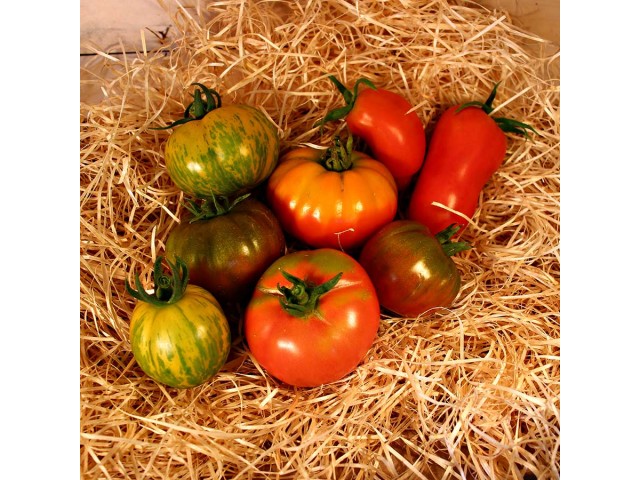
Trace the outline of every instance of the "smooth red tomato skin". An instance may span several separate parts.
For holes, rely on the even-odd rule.
[[[373,152],[373,157],[385,164],[393,176],[400,190],[405,189],[414,175],[419,171],[425,158],[426,142],[424,127],[419,117],[415,111],[408,113],[412,108],[411,104],[401,95],[384,89],[376,89],[366,88],[359,92],[353,108],[345,118],[346,123],[353,134],[364,139]]]
[[[482,189],[504,160],[506,153],[506,136],[494,120],[480,108],[468,107],[456,113],[460,105],[451,107],[444,112],[436,124],[429,146],[427,156],[410,199],[407,214],[408,218],[421,222],[433,232],[440,232],[454,222],[461,226],[460,233],[469,223],[464,217],[431,204],[436,201],[472,219],[477,208],[479,195]]]
[[[206,289],[211,293],[224,305],[246,302],[250,298],[256,283],[263,271],[285,251],[285,241],[284,234],[274,214],[262,202],[249,198],[241,202],[225,214],[213,218],[192,223],[187,219],[172,229],[167,240],[166,249],[168,258],[174,260],[177,255],[187,264],[190,274],[190,282]]]
[[[274,377],[290,385],[302,387],[311,387],[329,383],[339,380],[355,369],[363,359],[375,340],[380,322],[380,309],[374,286],[365,271],[352,257],[338,250],[325,248],[291,253],[282,257],[267,269],[259,281],[245,313],[244,331],[250,351],[261,366]],[[321,297],[316,311],[304,318],[289,314],[280,303],[281,293],[277,290],[278,285],[291,285],[282,274],[283,270],[297,277],[319,285],[329,280],[339,273],[343,274],[336,286]]]
[[[393,220],[397,211],[398,199],[397,189],[393,178],[387,168],[381,163],[360,152],[352,152],[353,164],[351,169],[341,172],[329,171],[320,163],[323,151],[301,146],[284,154],[267,183],[267,200],[284,230],[311,247],[347,250],[361,246],[367,238],[385,224]]]
[[[440,243],[427,227],[416,221],[404,220],[397,220],[385,226],[367,241],[360,254],[359,261],[366,270],[375,286],[380,303],[385,308],[404,317],[416,317],[438,307],[448,308],[458,295],[460,287],[460,277],[456,266],[452,259],[444,253]]]

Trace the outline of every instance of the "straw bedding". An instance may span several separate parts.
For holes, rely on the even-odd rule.
[[[227,0],[211,2],[199,10],[178,7],[166,50],[129,56],[100,53],[98,73],[82,85],[100,91],[103,99],[94,105],[81,103],[80,186],[81,225],[80,360],[81,427],[80,458],[83,478],[392,479],[559,479],[560,346],[559,295],[559,98],[558,55],[547,56],[547,42],[515,27],[504,12],[489,11],[469,2],[393,0],[280,2]],[[429,130],[443,109],[455,102],[485,99],[495,82],[502,81],[495,103],[499,114],[527,122],[540,133],[527,140],[509,134],[506,161],[482,191],[479,210],[463,236],[474,248],[455,257],[464,283],[454,307],[415,320],[383,316],[378,339],[359,368],[338,383],[310,389],[291,388],[272,379],[252,359],[240,337],[235,341],[228,364],[206,385],[188,390],[167,389],[146,377],[134,361],[129,344],[128,321],[135,301],[124,292],[124,280],[137,272],[148,287],[153,260],[162,253],[168,233],[184,213],[183,197],[164,171],[163,147],[169,133],[149,129],[169,123],[184,112],[194,81],[216,88],[226,104],[245,102],[262,108],[280,128],[283,150],[302,143],[324,145],[343,126],[337,122],[321,135],[312,124],[343,101],[325,74],[332,73],[349,86],[362,75],[380,86],[401,93],[411,102]]]

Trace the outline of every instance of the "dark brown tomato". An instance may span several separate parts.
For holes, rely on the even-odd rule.
[[[375,287],[381,305],[388,310],[404,317],[416,317],[422,314],[427,314],[434,309],[449,307],[458,295],[461,281],[457,268],[450,255],[460,250],[470,248],[465,244],[448,242],[450,235],[442,241],[453,248],[450,252],[437,236],[432,234],[427,227],[416,221],[396,220],[381,229],[367,241],[360,254],[359,261],[369,275]]]
[[[242,303],[247,301],[257,281],[266,268],[284,253],[285,243],[283,232],[275,215],[263,203],[250,198],[240,202],[225,213],[191,223],[188,219],[183,221],[170,232],[166,247],[167,257],[173,260],[177,255],[187,264],[190,274],[190,283],[203,287],[224,305]]]

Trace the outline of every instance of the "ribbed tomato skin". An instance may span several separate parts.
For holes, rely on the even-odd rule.
[[[311,247],[347,250],[360,246],[372,234],[395,217],[398,204],[398,196],[396,184],[389,170],[380,162],[360,152],[352,152],[353,164],[350,169],[339,172],[327,170],[321,163],[323,151],[301,146],[283,155],[267,184],[267,199],[284,230]]]
[[[187,388],[200,385],[216,374],[225,363],[230,352],[231,336],[228,322],[217,300],[206,289],[193,285],[187,285],[184,296],[175,303],[162,306],[155,306],[149,303],[139,301],[133,311],[130,324],[130,342],[135,360],[144,372],[155,381],[172,387]]]
[[[165,144],[165,160],[168,173],[175,184],[185,193],[208,199],[213,195],[231,196],[249,191],[265,180],[271,173],[277,164],[279,152],[279,138],[277,128],[262,111],[247,105],[237,104],[221,107],[211,111],[200,120],[194,120],[176,127]]]

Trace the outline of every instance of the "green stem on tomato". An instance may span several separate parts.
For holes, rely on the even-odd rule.
[[[164,127],[160,127],[152,128],[152,130],[164,130],[196,120],[200,120],[210,112],[222,106],[222,101],[218,92],[205,86],[200,83],[194,82],[191,86],[195,85],[197,87],[195,90],[193,95],[194,99],[186,108],[183,117]],[[202,97],[204,94],[204,102]]]
[[[342,142],[339,136],[334,136],[334,145],[326,150],[322,158],[322,164],[327,170],[337,172],[342,172],[350,169],[353,165],[352,152],[353,154],[353,135],[349,132],[347,139],[346,147]]]
[[[363,77],[359,78],[354,85],[353,92],[346,87],[333,75],[329,75],[328,78],[338,89],[342,95],[345,101],[345,105],[341,107],[329,111],[325,117],[312,125],[314,128],[318,126],[323,127],[325,123],[341,119],[347,116],[354,106],[358,95],[358,88],[362,83],[375,90],[376,88],[374,84],[369,80]]]
[[[451,240],[454,235],[460,230],[460,226],[454,223],[435,235],[436,238],[440,243],[444,251],[447,256],[452,256],[462,251],[471,249],[472,248],[468,243],[464,242],[452,242]]]
[[[320,297],[335,287],[342,275],[342,271],[329,280],[317,286],[311,283],[301,279],[283,270],[281,273],[288,281],[292,283],[292,287],[285,287],[278,284],[277,288],[284,295],[280,299],[280,304],[287,313],[297,317],[303,318],[316,311]]]
[[[184,205],[192,215],[192,217],[189,221],[189,223],[193,223],[206,220],[227,214],[240,203],[249,197],[251,193],[246,194],[236,198],[232,202],[227,196],[218,196],[212,195],[212,197],[208,199],[201,199],[200,205],[190,198]]]
[[[128,293],[138,300],[146,302],[156,306],[163,306],[175,303],[182,298],[186,290],[189,278],[188,268],[185,262],[177,256],[175,264],[166,259],[171,271],[169,275],[164,274],[162,266],[163,257],[159,255],[154,264],[153,274],[154,284],[154,294],[147,293],[143,287],[140,280],[139,275],[134,275],[135,283],[137,290],[132,288],[127,279],[125,279],[125,287]]]
[[[522,135],[529,139],[528,129],[529,130],[537,134],[539,133],[531,126],[525,123],[503,117],[493,118],[502,131]],[[497,82],[494,86],[487,100],[483,103],[479,101],[473,101],[465,103],[459,106],[455,113],[457,113],[469,107],[477,107],[482,109],[488,116],[494,111],[492,104],[496,97],[498,85],[502,82]]]

